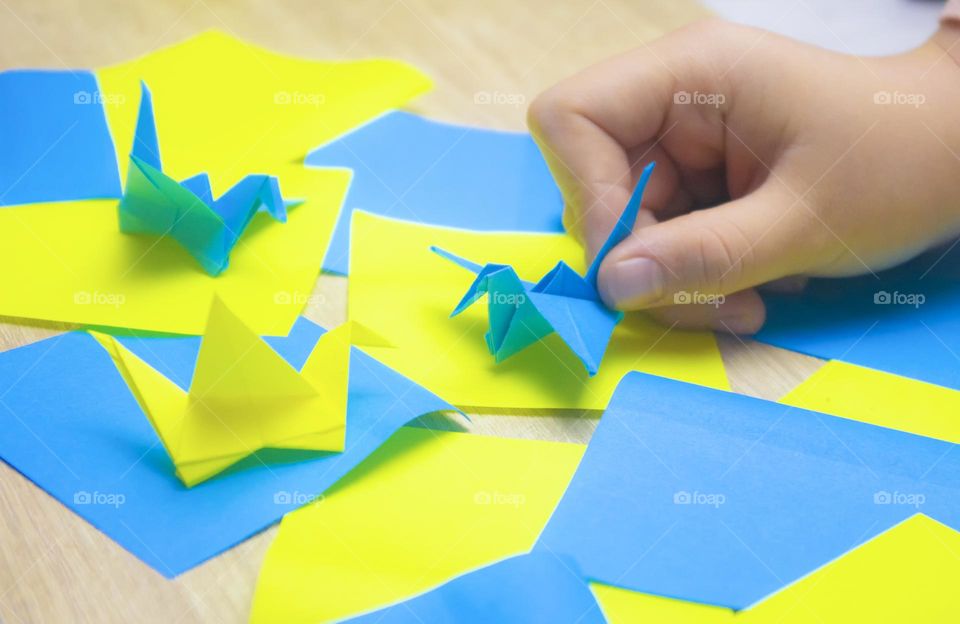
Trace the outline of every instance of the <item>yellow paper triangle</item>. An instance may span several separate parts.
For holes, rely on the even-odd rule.
[[[190,392],[190,396],[208,403],[241,404],[257,404],[269,401],[312,397],[317,393],[316,389],[226,306],[219,298],[215,297],[212,303],[205,333],[202,340]]]
[[[960,444],[960,391],[838,361],[830,361],[779,401],[798,407]]]
[[[815,622],[819,624],[845,624],[860,622],[899,624],[905,622],[951,622],[960,619],[960,603],[956,598],[956,589],[960,583],[960,533],[924,515],[916,515],[752,607],[740,612],[599,585],[592,586],[610,623],[667,622],[678,624],[795,624]]]

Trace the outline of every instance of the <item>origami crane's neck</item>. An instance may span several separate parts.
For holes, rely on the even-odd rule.
[[[639,180],[623,212],[614,226],[609,236],[589,267],[585,276],[586,282],[596,290],[600,265],[610,251],[630,235],[637,219],[644,190],[656,164],[652,162],[643,169]]]
[[[157,170],[162,171],[161,161],[151,93],[145,83],[141,80],[141,98],[133,144],[131,150],[131,156],[139,159]]]

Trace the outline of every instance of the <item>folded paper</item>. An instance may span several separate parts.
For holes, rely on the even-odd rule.
[[[440,122],[402,111],[392,111],[311,152],[304,161],[310,166],[347,168],[352,171],[352,182],[323,264],[324,270],[345,275],[348,271],[351,214],[355,209],[414,222],[475,230],[505,231],[562,232],[563,201],[540,151],[528,133],[507,132]]]
[[[587,578],[633,590],[740,610],[756,603],[918,512],[956,529],[960,525],[960,455],[952,443],[743,396],[633,372],[624,378],[606,411],[571,484],[536,546],[573,557]]]
[[[825,624],[844,624],[857,621],[894,624],[907,621],[942,622],[955,620],[960,610],[952,593],[960,579],[960,533],[921,514],[917,514],[748,609],[736,613],[728,609],[630,591],[614,587],[593,585],[593,589],[609,624],[626,624],[634,622],[669,622],[677,624],[800,624],[810,622]]]
[[[260,569],[251,616],[252,624],[283,622],[290,624],[339,620],[411,598],[477,568],[530,550],[573,474],[585,447],[576,444],[505,438],[404,427],[318,502],[286,515]]]
[[[533,553],[511,558],[462,576],[430,592],[407,601],[348,621],[354,624],[422,624],[426,622],[447,622],[461,624],[483,624],[489,622],[524,624],[532,622],[547,622],[559,624],[603,624],[605,620],[585,581],[579,578],[574,568],[555,554]]]
[[[629,315],[615,328],[600,371],[591,377],[575,354],[554,333],[498,365],[490,355],[483,336],[488,326],[487,312],[477,305],[450,319],[450,302],[459,299],[472,280],[469,273],[454,264],[440,260],[429,248],[434,244],[463,257],[494,257],[513,267],[522,279],[545,275],[559,257],[576,270],[583,268],[583,248],[568,235],[483,233],[427,226],[379,217],[356,210],[352,226],[351,277],[348,292],[348,316],[388,339],[397,348],[369,350],[376,357],[457,405],[485,408],[604,409],[618,381],[628,371],[639,370],[721,388],[729,388],[715,337],[709,332],[683,331],[662,326],[642,315]]]
[[[114,148],[104,113],[104,104],[112,99],[101,91],[93,74],[83,70],[9,70],[0,73],[0,206],[31,203],[101,198],[115,198],[120,196],[120,181]]]
[[[218,275],[227,268],[231,251],[257,212],[264,211],[277,221],[287,222],[287,208],[300,202],[286,202],[282,199],[277,177],[258,174],[247,175],[215,200],[207,173],[200,173],[179,183],[163,173],[151,94],[145,82],[142,86],[140,107],[124,192],[119,205],[120,230],[126,233],[168,236],[174,239],[192,255],[210,275]]]
[[[164,576],[174,577],[255,534],[317,496],[350,471],[408,421],[429,412],[453,409],[450,405],[354,347],[351,351],[344,452],[334,453],[285,449],[260,451],[214,478],[189,489],[177,478],[171,458],[106,350],[89,334],[75,331],[0,354],[0,389],[5,407],[0,412],[0,458]],[[199,338],[132,335],[117,338],[124,347],[186,391],[190,386],[201,345]],[[266,339],[271,347],[300,371],[325,330],[301,317],[288,336]]]
[[[960,444],[960,391],[838,361],[830,361],[779,401],[784,404],[843,417]]]
[[[934,250],[899,267],[871,275],[853,278],[812,280],[802,294],[764,294],[768,320],[756,337],[759,341],[821,358],[839,360],[960,390],[960,318],[956,312],[960,304],[960,247],[955,245],[945,250]]]
[[[609,308],[602,301],[597,289],[597,278],[600,265],[608,252],[630,234],[638,214],[644,189],[655,166],[652,162],[643,171],[637,186],[600,252],[594,259],[584,277],[580,275],[562,260],[548,273],[535,284],[523,281],[512,267],[502,264],[488,264],[481,266],[436,247],[431,248],[439,255],[476,274],[476,278],[451,315],[456,316],[487,294],[489,329],[485,336],[487,347],[498,363],[555,332],[580,360],[590,375],[596,374],[615,327],[623,317],[623,313]]]
[[[348,323],[322,335],[299,372],[250,329],[219,300],[215,300],[211,309],[191,385],[186,391],[124,347],[118,340],[106,334],[94,334],[107,350],[156,431],[176,468],[178,477],[189,487],[208,479],[249,455],[266,448],[341,452],[344,448],[348,377],[352,328]]]

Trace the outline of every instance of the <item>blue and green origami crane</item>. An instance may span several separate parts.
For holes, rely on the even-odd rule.
[[[286,209],[302,202],[282,200],[277,177],[260,174],[247,175],[217,199],[213,199],[209,175],[201,173],[178,183],[162,171],[151,93],[145,84],[141,83],[141,99],[125,189],[119,207],[120,228],[122,232],[170,236],[186,249],[210,275],[219,275],[227,268],[231,251],[256,213],[264,209],[277,221],[286,222]]]
[[[436,247],[431,248],[434,252],[475,273],[477,277],[451,315],[458,315],[484,295],[488,295],[488,313],[490,328],[485,336],[488,347],[499,363],[555,331],[582,362],[590,375],[596,374],[614,329],[623,317],[623,313],[609,308],[603,303],[597,289],[599,267],[606,255],[630,234],[638,215],[644,190],[655,164],[650,162],[643,170],[635,190],[605,243],[583,277],[562,261],[535,284],[522,280],[511,266],[502,264],[487,264],[482,266]]]

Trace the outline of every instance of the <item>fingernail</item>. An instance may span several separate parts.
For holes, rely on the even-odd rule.
[[[662,268],[657,262],[646,258],[631,258],[616,263],[607,270],[601,281],[601,288],[604,292],[604,298],[608,304],[616,308],[641,308],[660,301],[663,297],[665,286],[665,280]]]

